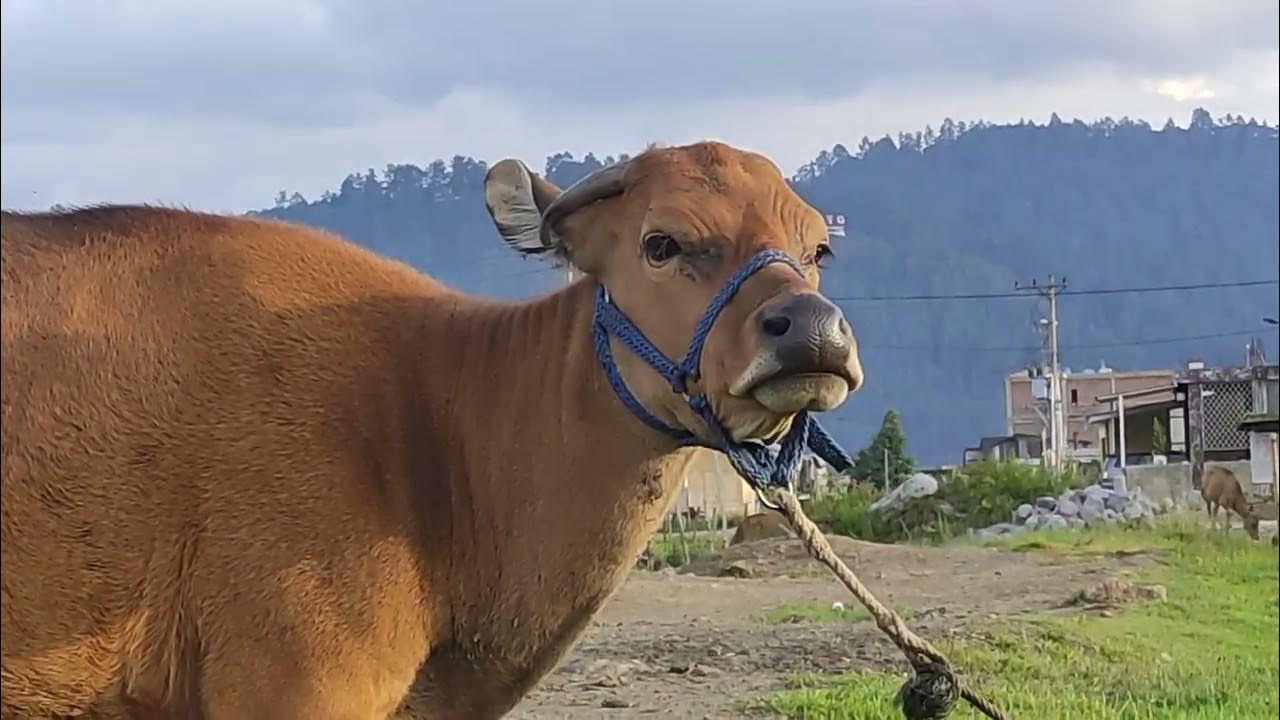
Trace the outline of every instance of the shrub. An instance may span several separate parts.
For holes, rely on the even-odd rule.
[[[939,494],[954,508],[958,521],[965,527],[976,528],[1010,520],[1013,510],[1023,503],[1029,503],[1041,496],[1059,496],[1065,491],[1082,484],[1076,472],[1070,469],[1057,476],[1042,466],[1008,462],[995,462],[987,461],[966,466],[952,479],[941,486]]]
[[[809,507],[810,516],[828,532],[881,542],[893,542],[919,540],[941,541],[963,533],[967,528],[977,528],[1010,520],[1013,510],[1022,503],[1032,502],[1039,496],[1058,496],[1068,489],[1082,485],[1082,477],[1073,469],[1057,476],[1040,466],[1004,462],[984,462],[966,466],[949,479],[941,481],[938,494],[908,501],[900,510],[872,512],[869,507],[884,493],[873,486],[861,483],[853,485],[847,494],[816,499]]]
[[[884,539],[893,532],[888,520],[884,515],[871,512],[868,507],[882,495],[881,491],[867,483],[853,483],[846,494],[829,495],[812,501],[807,511],[811,518],[828,532],[866,539]]]

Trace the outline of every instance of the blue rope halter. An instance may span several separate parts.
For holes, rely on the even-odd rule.
[[[603,285],[597,287],[593,333],[596,352],[609,383],[623,404],[643,423],[654,430],[671,436],[684,446],[701,446],[724,452],[733,467],[757,493],[767,506],[774,507],[765,497],[764,491],[768,486],[790,488],[799,469],[803,452],[809,450],[841,472],[853,467],[851,459],[808,412],[798,413],[787,433],[778,444],[771,446],[755,441],[740,443],[733,441],[713,412],[704,394],[688,394],[688,383],[699,378],[700,361],[705,343],[715,321],[745,281],[758,271],[773,263],[785,263],[803,275],[803,268],[787,254],[774,250],[764,250],[755,255],[735,271],[711,302],[696,327],[686,354],[678,363],[671,361],[647,339],[643,333],[614,303]],[[614,337],[665,379],[675,393],[681,394],[706,426],[711,441],[704,441],[688,430],[670,427],[658,419],[645,408],[628,388],[613,357],[609,336]]]

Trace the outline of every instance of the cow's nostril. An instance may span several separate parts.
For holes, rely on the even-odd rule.
[[[775,315],[764,319],[762,325],[764,332],[768,335],[775,337],[780,337],[785,335],[789,330],[791,326],[791,322],[789,318],[781,315]]]

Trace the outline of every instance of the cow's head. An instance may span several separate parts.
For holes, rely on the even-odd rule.
[[[1249,537],[1254,541],[1258,541],[1260,537],[1260,521],[1257,508],[1255,504],[1248,504],[1244,516],[1244,527]]]
[[[486,203],[503,239],[520,252],[557,255],[604,285],[617,305],[664,354],[676,361],[684,355],[700,317],[733,272],[757,252],[767,249],[783,251],[801,263],[803,275],[785,263],[770,264],[746,280],[714,325],[704,349],[698,387],[734,440],[777,438],[798,411],[834,409],[861,385],[863,377],[853,333],[841,310],[818,292],[819,270],[831,254],[824,218],[789,188],[778,168],[764,157],[714,142],[650,150],[631,160],[603,168],[563,192],[515,159],[493,165],[486,179]],[[651,413],[671,423],[700,433],[698,418],[658,375],[624,349],[615,351],[628,386]]]

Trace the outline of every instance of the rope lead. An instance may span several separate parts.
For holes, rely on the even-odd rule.
[[[959,679],[945,656],[931,644],[910,630],[899,615],[882,604],[861,582],[853,572],[837,555],[818,527],[805,514],[796,496],[786,489],[776,489],[774,493],[777,505],[788,520],[812,557],[828,567],[873,617],[877,625],[904,654],[912,666],[914,673],[898,692],[896,699],[906,720],[939,720],[948,716],[962,697],[991,720],[1007,720],[1007,716],[986,699]]]

